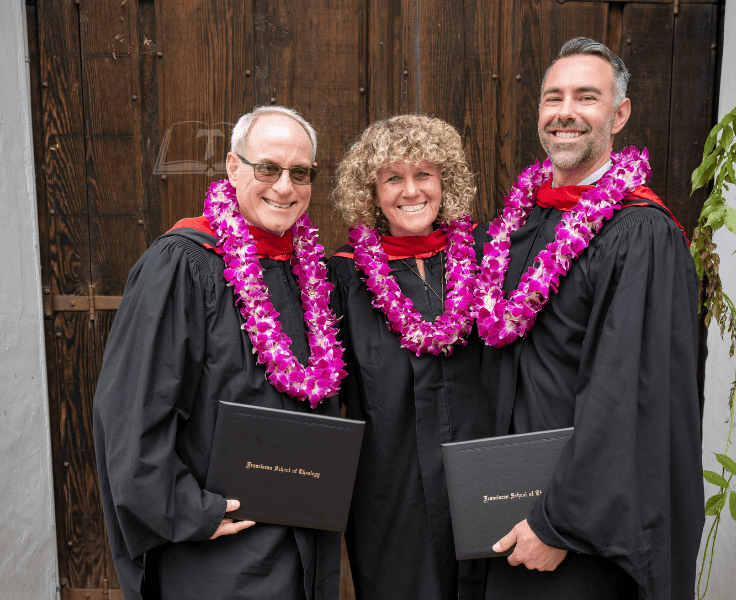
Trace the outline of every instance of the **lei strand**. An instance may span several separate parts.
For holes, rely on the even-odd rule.
[[[368,289],[374,294],[372,305],[382,310],[387,319],[389,328],[400,335],[402,347],[406,348],[418,356],[422,353],[451,355],[455,344],[464,345],[468,342],[464,338],[472,329],[474,318],[472,313],[473,305],[472,280],[477,270],[475,253],[473,247],[472,226],[469,215],[441,227],[448,239],[446,274],[447,294],[444,305],[444,313],[431,323],[423,320],[419,312],[413,308],[412,300],[402,293],[388,265],[388,257],[381,244],[377,230],[359,226],[350,230],[350,242],[353,247],[356,266],[364,272]]]
[[[329,307],[329,295],[334,286],[326,280],[327,269],[321,260],[324,256],[324,249],[317,241],[316,231],[305,213],[291,228],[294,246],[293,272],[296,276],[300,291],[310,351],[308,366],[304,368],[290,350],[291,340],[282,330],[263,279],[263,271],[257,256],[256,245],[249,231],[247,222],[239,212],[235,190],[228,180],[211,183],[204,205],[204,214],[208,219],[225,253],[224,277],[234,289],[239,310],[246,322],[242,327],[249,335],[258,363],[266,365],[267,378],[276,389],[300,400],[308,399],[312,408],[316,407],[322,399],[338,394],[340,382],[346,375],[342,355],[344,350],[336,339],[336,319]]]
[[[645,182],[651,173],[647,148],[640,152],[633,146],[611,155],[613,165],[593,189],[585,191],[571,212],[565,214],[555,229],[555,239],[541,251],[508,299],[504,298],[503,286],[509,263],[510,234],[523,226],[535,204],[535,196],[540,187],[552,177],[552,163],[548,157],[541,166],[538,162],[522,172],[506,197],[503,214],[490,225],[488,235],[493,239],[485,244],[476,293],[475,313],[480,336],[489,345],[500,348],[525,335],[532,326],[541,308],[548,302],[551,292],[557,292],[561,276],[566,274],[600,228],[604,220],[611,219],[614,211],[621,208],[621,201],[627,193]]]

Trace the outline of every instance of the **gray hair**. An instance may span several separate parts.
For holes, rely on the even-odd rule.
[[[615,84],[614,110],[616,110],[621,101],[626,97],[628,83],[631,75],[622,60],[609,49],[606,45],[586,37],[577,37],[566,42],[562,47],[557,58],[552,61],[547,70],[543,79],[541,92],[543,93],[544,87],[548,73],[552,67],[559,59],[573,56],[586,55],[598,56],[610,64]]]
[[[305,131],[309,137],[312,149],[312,161],[315,161],[317,146],[317,134],[313,127],[295,110],[281,106],[275,106],[268,105],[255,107],[252,111],[241,116],[232,131],[231,138],[231,151],[235,153],[246,145],[249,132],[257,119],[261,116],[269,114],[280,114],[288,117],[296,121]]]

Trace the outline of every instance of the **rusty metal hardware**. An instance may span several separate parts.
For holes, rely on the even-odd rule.
[[[118,310],[122,296],[96,296],[94,290],[94,285],[88,286],[88,296],[64,295],[53,295],[48,287],[43,288],[43,305],[45,317],[50,318],[57,312],[65,312],[78,311],[89,312],[90,320],[94,320],[96,311],[107,310]]]
[[[124,600],[122,591],[118,589],[109,589],[107,579],[103,579],[103,587],[94,589],[74,588],[70,588],[67,579],[61,579],[60,584],[60,600]]]

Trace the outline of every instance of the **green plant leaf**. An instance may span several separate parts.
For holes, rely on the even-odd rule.
[[[725,504],[726,498],[726,492],[722,492],[713,496],[707,500],[705,507],[705,514],[708,516],[715,516],[720,513],[721,510]]]
[[[732,491],[730,492],[729,501],[729,505],[730,513],[733,519],[736,521],[736,492]]]
[[[691,194],[696,190],[704,186],[712,177],[716,169],[718,156],[715,154],[704,158],[702,163],[694,170],[691,176],[692,186]]]
[[[724,218],[724,223],[725,227],[732,233],[736,234],[736,210],[729,207]]]
[[[715,456],[719,463],[729,472],[733,475],[736,475],[736,462],[732,458],[725,454],[720,454],[716,453]]]
[[[723,128],[723,133],[719,142],[719,146],[724,149],[728,149],[729,148],[734,137],[734,132],[730,124]]]
[[[728,483],[726,479],[721,475],[709,470],[704,470],[703,475],[704,479],[709,482],[722,488],[729,488]]]
[[[718,133],[722,130],[724,126],[722,123],[718,123],[713,127],[706,140],[704,147],[703,158],[705,159],[713,150],[716,146],[718,135]]]

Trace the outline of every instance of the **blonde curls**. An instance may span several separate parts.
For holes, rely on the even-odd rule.
[[[439,119],[419,114],[407,114],[389,118],[370,124],[344,156],[337,169],[337,184],[332,194],[333,205],[348,225],[353,227],[361,224],[369,228],[377,227],[380,233],[388,234],[388,222],[380,209],[375,203],[375,184],[378,172],[383,167],[404,161],[410,164],[417,164],[425,160],[434,164],[441,175],[442,200],[436,223],[447,223],[471,212],[476,193],[473,176],[467,161],[460,136],[454,127]]]

